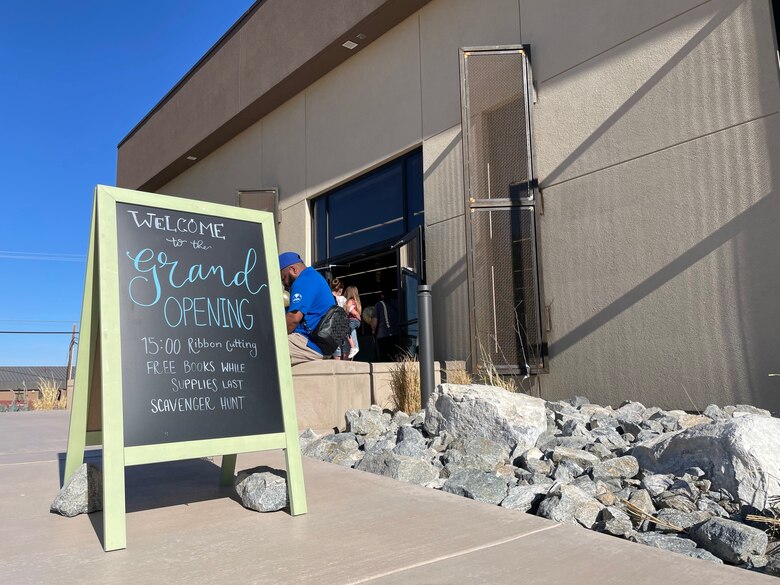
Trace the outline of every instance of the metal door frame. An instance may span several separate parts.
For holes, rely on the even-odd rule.
[[[473,373],[480,367],[480,355],[477,338],[474,259],[476,251],[472,235],[472,215],[479,209],[491,209],[534,208],[534,240],[536,252],[537,304],[539,313],[540,349],[541,367],[531,367],[528,374],[549,373],[547,327],[543,318],[545,312],[541,257],[540,226],[540,217],[543,213],[543,201],[535,175],[535,151],[532,144],[533,128],[531,104],[536,101],[529,59],[530,45],[493,45],[495,46],[465,47],[459,49],[463,162],[463,173],[465,204],[465,214],[468,306],[470,354],[467,363]],[[528,154],[528,172],[530,197],[517,199],[506,198],[478,199],[472,196],[469,172],[470,164],[470,147],[468,127],[470,116],[466,60],[471,53],[504,55],[518,53],[522,56],[526,134],[526,146]],[[497,370],[512,374],[521,373],[521,365],[512,366],[496,366]]]

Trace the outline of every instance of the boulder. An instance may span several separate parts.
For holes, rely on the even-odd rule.
[[[449,478],[442,488],[443,491],[487,503],[497,505],[507,497],[507,482],[494,474],[473,469],[465,469],[459,471]]]
[[[340,434],[327,435],[308,444],[302,452],[303,455],[321,460],[327,462],[342,465],[349,467],[353,465],[363,457],[363,453],[359,448],[355,435],[352,433],[338,433]]]
[[[355,469],[388,477],[398,480],[418,485],[426,485],[439,477],[439,469],[427,461],[419,458],[396,454],[390,451],[367,453],[355,467]]]
[[[539,504],[537,515],[559,522],[571,524],[579,524],[587,528],[594,528],[601,512],[604,507],[600,502],[574,485],[562,485],[554,488],[550,495]]]
[[[278,471],[263,466],[239,472],[234,481],[236,491],[244,507],[261,512],[271,512],[280,510],[288,504],[288,496],[286,479]]]
[[[606,460],[599,463],[592,468],[592,475],[594,480],[598,480],[623,479],[632,478],[638,474],[639,470],[639,464],[636,458],[629,456],[615,458]]]
[[[751,555],[763,556],[766,552],[769,537],[763,531],[734,521],[722,518],[712,518],[703,523],[695,525],[688,529],[689,537],[701,547],[727,562],[736,563],[746,562]]]
[[[505,463],[508,457],[504,445],[483,437],[478,436],[456,440],[447,452],[448,460],[462,468],[471,468],[483,471],[494,471],[501,465]]]
[[[548,492],[551,486],[547,485],[526,485],[511,487],[506,497],[501,503],[501,507],[527,512],[532,511],[535,506],[544,499],[544,497]]]
[[[371,437],[380,435],[386,432],[391,426],[392,418],[389,413],[384,413],[380,407],[374,405],[368,409],[348,410],[345,414],[347,425],[347,430],[353,433]]]
[[[613,506],[608,506],[602,510],[601,519],[597,527],[599,530],[615,536],[626,537],[633,532],[633,525],[630,516],[622,510]]]
[[[511,393],[496,387],[480,385],[462,385],[440,384],[431,397],[426,410],[425,429],[431,437],[445,430],[455,438],[484,437],[504,446],[507,456],[519,445],[524,450],[535,446],[537,439],[547,428],[547,420],[544,400],[519,393]]]
[[[690,467],[698,467],[704,470],[714,490],[724,489],[739,498],[742,503],[763,510],[769,506],[769,498],[780,495],[780,482],[777,471],[780,467],[780,419],[760,415],[747,414],[737,418],[727,419],[663,435],[653,440],[635,445],[631,452],[637,459],[642,468],[657,473],[672,473],[681,477]]]
[[[90,513],[102,510],[102,474],[100,468],[92,464],[83,463],[77,469],[61,489],[51,504],[50,511],[69,517],[84,513]]]

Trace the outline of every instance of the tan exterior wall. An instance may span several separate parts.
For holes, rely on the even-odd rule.
[[[780,378],[767,375],[780,370],[780,262],[780,205],[775,184],[780,166],[777,153],[780,93],[769,4],[766,0],[658,0],[651,2],[548,0],[435,0],[158,191],[230,201],[239,188],[279,187],[281,215],[281,248],[299,250],[310,262],[311,244],[308,200],[415,147],[423,147],[428,275],[433,286],[437,360],[467,359],[468,337],[458,47],[529,43],[538,102],[533,106],[537,173],[545,200],[540,224],[546,303],[552,306],[550,373],[540,376],[542,397],[555,399],[582,393],[603,404],[632,399],[669,408],[700,409],[710,403],[750,403],[780,411]]]

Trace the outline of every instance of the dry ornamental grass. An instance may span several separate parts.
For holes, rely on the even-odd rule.
[[[39,379],[39,385],[40,397],[35,399],[30,403],[33,410],[56,410],[65,408],[65,400],[58,399],[59,391],[58,384],[53,380]]]
[[[416,358],[406,355],[402,360],[393,364],[390,371],[391,377],[390,383],[391,387],[391,396],[394,408],[407,413],[417,412],[422,409],[421,398],[419,367]]]

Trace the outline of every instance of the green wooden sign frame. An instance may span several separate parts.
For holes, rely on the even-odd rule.
[[[71,407],[70,425],[64,479],[68,480],[83,462],[86,446],[102,445],[103,467],[103,549],[109,551],[126,548],[125,467],[144,464],[222,455],[220,484],[228,485],[233,482],[237,453],[281,449],[285,450],[288,491],[291,515],[306,514],[307,509],[283,302],[281,281],[270,275],[278,260],[274,218],[270,213],[211,203],[99,185],[95,189],[77,360],[78,364]],[[195,213],[256,223],[265,243],[265,259],[269,272],[269,286],[284,430],[279,433],[135,446],[124,446],[122,368],[116,205],[120,202],[173,211]],[[90,412],[99,413],[99,423],[88,422]]]

